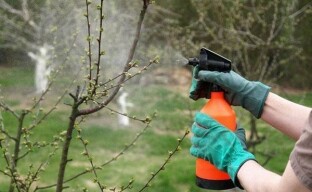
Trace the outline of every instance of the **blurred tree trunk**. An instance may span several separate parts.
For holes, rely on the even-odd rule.
[[[73,36],[77,30],[77,25],[76,14],[78,14],[78,3],[65,3],[59,0],[55,1],[45,0],[47,1],[29,0],[18,0],[12,1],[0,0],[0,21],[2,26],[5,26],[0,31],[0,36],[4,39],[1,39],[0,50],[4,50],[4,52],[12,52],[13,49],[17,54],[21,53],[28,56],[36,62],[35,78],[42,76],[41,80],[47,82],[50,75],[48,75],[52,68],[52,59],[57,59],[60,61],[67,57],[65,47],[68,47],[74,43]],[[37,92],[42,92],[47,86],[38,89],[38,82],[36,81]],[[36,70],[41,67],[47,68],[44,71]],[[45,66],[40,66],[43,62]]]

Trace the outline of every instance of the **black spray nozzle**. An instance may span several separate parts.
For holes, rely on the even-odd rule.
[[[199,60],[196,58],[189,58],[188,61],[188,65],[191,65],[195,67],[195,66],[199,64]]]
[[[190,58],[188,64],[193,66],[197,66],[198,65],[200,70],[218,71],[223,72],[229,72],[231,69],[231,61],[228,59],[210,50],[205,48],[201,48],[200,53],[198,58]]]
[[[195,66],[199,66],[199,70],[219,71],[220,72],[230,72],[231,68],[231,61],[228,59],[210,50],[205,48],[201,48],[200,53],[198,58],[190,58],[188,64],[189,65]],[[201,84],[202,88],[207,89],[207,88],[212,91],[222,91],[222,88],[217,85],[205,82],[206,83]],[[211,96],[207,97],[210,98],[210,97]]]

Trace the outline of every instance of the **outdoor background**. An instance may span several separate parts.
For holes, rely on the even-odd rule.
[[[101,1],[73,1],[69,2],[58,0],[0,0],[0,141],[1,145],[0,168],[0,192],[12,191],[12,175],[23,184],[28,185],[27,191],[55,191],[55,186],[47,187],[56,183],[64,138],[70,119],[73,101],[69,93],[74,95],[79,85],[82,95],[88,85],[88,70],[87,66],[90,49],[95,56],[98,50],[96,36],[88,35],[87,14],[91,25],[91,35],[103,31],[101,42],[101,79],[109,81],[122,72],[134,38],[138,20],[144,2],[149,2],[137,47],[132,62],[139,66],[126,74],[129,78],[111,102],[99,112],[82,117],[73,133],[65,175],[65,180],[80,173],[98,166],[97,174],[89,172],[65,183],[63,191],[100,191],[99,183],[105,186],[105,191],[123,191],[123,186],[131,185],[124,191],[138,191],[143,190],[153,192],[167,191],[194,192],[208,191],[197,188],[195,184],[195,158],[189,154],[190,140],[191,134],[186,134],[192,125],[194,113],[202,108],[206,100],[193,101],[188,96],[191,79],[191,67],[185,65],[188,58],[198,56],[201,47],[206,47],[231,60],[234,70],[250,80],[260,81],[272,87],[272,91],[294,102],[312,107],[312,0],[221,0],[169,0],[143,1],[107,0],[100,6]],[[234,107],[241,126],[246,129],[249,150],[255,154],[259,163],[269,170],[282,174],[295,141],[278,132],[261,120],[257,120],[240,107]],[[36,79],[37,74],[42,74],[48,84],[41,90]],[[97,13],[100,7],[103,11],[103,27],[99,29]],[[8,161],[13,160],[17,142],[20,154],[16,164]],[[14,114],[22,114],[26,111],[30,111],[22,122]],[[120,113],[129,118],[129,124],[120,121]],[[81,105],[81,109],[96,106],[97,102]],[[16,138],[21,127],[21,139],[18,143]],[[124,104],[120,104],[121,98],[125,98]],[[90,11],[86,12],[87,3]]]

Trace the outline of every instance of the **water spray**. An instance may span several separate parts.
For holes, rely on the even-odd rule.
[[[213,84],[205,83],[204,86],[212,86],[210,87],[201,87],[201,89],[206,89],[211,90],[210,99],[204,106],[200,111],[210,116],[223,125],[232,131],[236,131],[236,116],[234,111],[224,98],[224,91],[220,86]],[[197,186],[205,189],[220,190],[235,188],[235,186],[227,173],[217,169],[217,168],[208,161],[198,158],[196,161],[196,182]],[[206,48],[202,48],[198,57],[189,59],[188,64],[194,66],[198,66],[200,70],[204,70],[224,72],[229,72],[231,69],[231,61],[224,57]]]

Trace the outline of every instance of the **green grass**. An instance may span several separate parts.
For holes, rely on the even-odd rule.
[[[177,139],[183,135],[186,128],[191,126],[194,112],[203,106],[204,100],[194,102],[181,94],[165,86],[155,85],[144,87],[131,85],[127,89],[129,93],[129,99],[134,105],[130,110],[129,115],[143,118],[157,111],[157,116],[148,129],[141,137],[132,148],[115,161],[98,171],[98,176],[101,182],[111,188],[127,184],[131,178],[135,180],[132,191],[137,191],[142,188],[151,176],[151,172],[157,171],[168,156],[168,152],[174,149],[177,144]],[[144,127],[142,123],[131,121],[131,127],[120,127],[116,121],[117,116],[105,110],[98,115],[92,116],[80,125],[83,138],[89,141],[88,148],[96,165],[102,164],[112,158],[122,150],[125,145],[129,144]],[[190,142],[189,137],[181,144],[182,150],[176,154],[166,167],[153,181],[147,191],[152,192],[166,191],[199,192],[208,191],[197,188],[194,183],[195,158],[189,155]],[[262,164],[266,158],[262,153],[275,155],[264,167],[281,174],[286,164],[294,142],[259,120],[258,125],[260,134],[266,136],[265,141],[257,147],[256,158]],[[27,139],[33,142],[50,143],[54,137],[67,128],[70,107],[61,103],[57,110],[37,127],[32,132]],[[0,78],[3,89],[12,91],[6,95],[20,94],[15,87],[21,86],[28,88],[32,88],[32,71],[18,68],[7,69]],[[75,131],[71,144],[69,161],[66,172],[66,178],[73,176],[91,166],[86,157],[81,154],[84,150]],[[47,159],[48,154],[55,149],[49,145],[43,148],[35,148],[24,158],[19,161],[18,170],[24,176],[28,173],[30,164],[33,164],[32,171]],[[45,166],[45,171],[41,173],[40,179],[36,184],[43,186],[55,184],[57,176],[58,164],[61,152],[61,145],[49,161],[49,164]],[[99,191],[97,187],[93,182],[94,175],[86,174],[66,184],[70,188],[63,191],[81,191],[85,187],[90,191]],[[12,135],[16,135],[17,122],[9,112],[1,111],[6,130]],[[290,100],[311,106],[312,94],[307,92],[304,96],[296,94],[287,96]],[[11,106],[20,112],[19,104],[26,103],[18,97],[7,97],[3,99]],[[235,108],[243,127],[248,130],[248,121],[246,112],[239,108]],[[7,191],[9,179],[0,172],[0,192]],[[55,97],[48,94],[43,106],[46,111]],[[5,170],[5,162],[1,155],[0,160],[0,171]],[[25,127],[31,124],[33,120],[31,116],[25,120]],[[52,188],[40,191],[48,192],[56,190]],[[28,151],[23,144],[22,154]],[[67,96],[64,100],[68,103],[71,99]],[[110,107],[116,108],[116,104],[112,103]],[[12,152],[13,141],[9,147]]]
[[[284,94],[284,97],[294,102],[304,105],[312,107],[312,92],[301,92],[297,93],[292,93]]]
[[[0,77],[0,85],[3,87],[15,87],[28,86],[32,86],[34,82],[34,78],[33,73],[34,68],[30,67],[0,67],[1,74]]]

